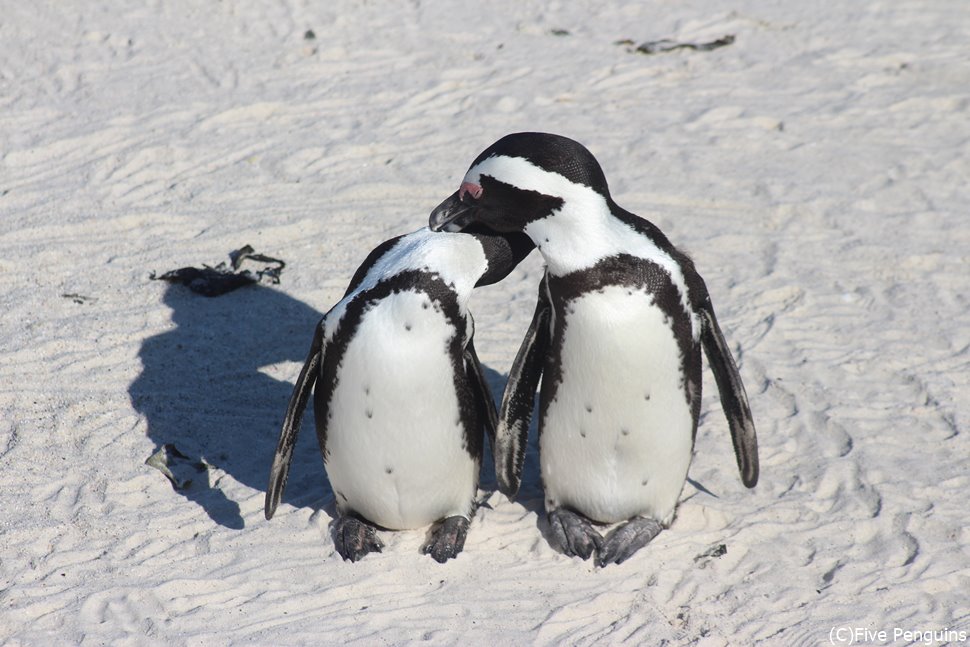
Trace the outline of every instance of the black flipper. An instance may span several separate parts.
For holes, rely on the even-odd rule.
[[[502,401],[494,448],[495,468],[499,490],[512,501],[520,486],[530,424],[534,406],[534,397],[542,374],[549,343],[552,309],[546,290],[545,277],[540,284],[536,308],[533,319],[511,368]]]
[[[756,485],[759,477],[758,449],[756,431],[743,384],[739,372],[718,324],[709,296],[698,309],[702,319],[702,343],[717,385],[723,410],[728,421],[735,453],[742,481],[746,487],[751,488]]]
[[[287,481],[293,450],[301,425],[305,409],[318,375],[323,356],[323,320],[316,327],[310,351],[294,387],[286,412],[272,466],[264,506],[264,513],[267,520],[271,519],[280,501]]]
[[[493,451],[495,451],[496,431],[498,424],[498,416],[494,400],[485,378],[481,364],[474,348],[473,341],[469,340],[463,353],[466,375],[473,392],[480,419],[484,427]],[[471,433],[477,433],[476,429]]]

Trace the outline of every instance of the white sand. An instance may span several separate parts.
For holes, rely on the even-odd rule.
[[[959,0],[827,3],[769,2],[509,2],[460,3],[137,0],[8,2],[0,18],[0,641],[9,645],[507,644],[828,644],[833,626],[888,632],[855,644],[906,644],[893,630],[970,630],[969,417],[970,393],[970,10]],[[696,258],[742,369],[760,435],[762,476],[754,492],[742,488],[710,373],[694,460],[675,524],[627,563],[604,569],[556,554],[542,537],[534,451],[519,502],[486,493],[462,556],[443,566],[418,553],[423,532],[384,533],[387,549],[356,564],[341,562],[327,533],[333,503],[308,419],[283,503],[272,522],[262,518],[263,492],[282,414],[317,317],[340,297],[358,263],[379,241],[420,227],[480,150],[504,133],[529,129],[563,133],[586,143],[601,160],[618,203],[654,221]],[[534,255],[503,283],[476,293],[477,346],[497,393],[530,319],[542,260]],[[148,279],[150,272],[219,261],[245,243],[288,262],[279,286],[246,289],[212,300]],[[165,442],[213,466],[182,494],[143,461]],[[729,33],[738,40],[721,50],[642,56],[613,43],[618,39],[708,42]],[[725,556],[697,558],[722,543]]]

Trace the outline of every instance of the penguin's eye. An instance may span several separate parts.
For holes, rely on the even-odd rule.
[[[479,199],[483,192],[482,186],[469,182],[463,182],[460,187],[459,192],[459,199],[463,202],[467,203]]]

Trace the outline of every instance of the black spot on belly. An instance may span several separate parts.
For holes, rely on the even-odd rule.
[[[648,401],[652,398],[651,397],[650,393],[646,393],[644,396],[644,400],[647,401]]]
[[[393,474],[393,468],[391,467],[386,467],[385,469],[385,473],[389,475]]]
[[[628,429],[621,429],[621,434],[624,436],[628,436],[630,432],[629,431]]]
[[[586,409],[587,413],[591,413],[592,411],[592,407],[590,404],[586,404],[585,407],[585,411]]]
[[[368,419],[372,419],[373,417],[373,411],[370,409],[366,409],[365,412],[366,416]]]
[[[410,331],[412,328],[412,326],[410,322],[406,322],[405,325],[405,327],[406,331]]]
[[[581,429],[580,432],[580,436],[584,438],[586,438],[586,431]]]
[[[642,480],[641,484],[642,486],[646,486],[648,483],[649,479],[646,479],[646,478]]]

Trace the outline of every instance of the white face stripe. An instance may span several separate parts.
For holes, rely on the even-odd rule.
[[[578,199],[582,196],[588,199],[598,198],[605,208],[605,199],[589,187],[575,183],[560,174],[544,170],[524,158],[503,156],[492,156],[475,165],[465,175],[463,182],[481,186],[481,176],[485,175],[520,189],[537,191],[546,195],[556,196],[565,199]]]
[[[536,191],[563,199],[563,207],[546,218],[529,223],[523,230],[536,244],[545,259],[550,273],[559,276],[590,268],[602,259],[622,253],[649,260],[667,271],[680,293],[682,306],[691,319],[694,339],[698,338],[700,331],[699,321],[689,304],[686,280],[679,265],[673,258],[631,227],[613,216],[605,198],[591,188],[571,181],[560,174],[544,170],[523,158],[493,155],[469,169],[463,181],[480,185],[483,174],[519,189]]]

